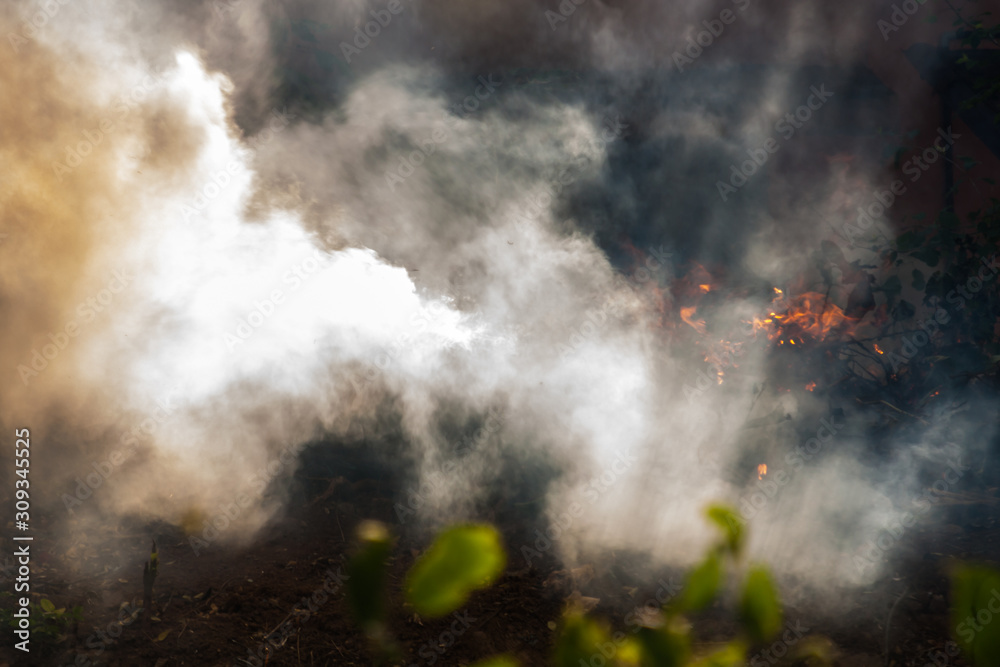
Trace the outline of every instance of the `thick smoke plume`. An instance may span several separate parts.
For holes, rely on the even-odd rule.
[[[792,67],[819,63],[849,69],[874,25],[872,10],[851,2],[832,17],[828,3],[802,3],[780,10],[757,5],[586,1],[565,17],[554,2],[466,3],[402,0],[396,14],[375,3],[265,3],[243,0],[133,4],[73,1],[6,5],[0,72],[8,97],[0,109],[3,152],[0,356],[10,377],[0,387],[4,427],[30,425],[45,448],[36,473],[68,516],[142,514],[182,525],[197,537],[211,516],[253,490],[271,490],[223,532],[221,542],[248,539],[278,509],[298,451],[308,441],[365,438],[367,448],[394,448],[385,423],[398,424],[403,440],[401,461],[423,496],[420,517],[430,523],[471,516],[512,458],[536,473],[547,518],[562,527],[554,551],[569,562],[620,548],[638,551],[656,563],[689,564],[711,537],[699,513],[711,501],[739,502],[756,491],[745,472],[765,459],[788,480],[751,521],[752,553],[813,586],[864,583],[878,572],[855,567],[852,557],[927,487],[922,472],[968,455],[961,425],[944,426],[875,471],[865,463],[863,427],[849,415],[758,388],[769,367],[762,347],[740,358],[739,372],[691,396],[707,364],[697,350],[676,344],[663,314],[691,261],[726,270],[726,280],[764,287],[731,299],[719,316],[731,331],[769,307],[771,287],[799,281],[830,230],[816,214],[850,207],[834,170],[791,185],[752,183],[741,204],[721,200],[715,183],[817,85]],[[674,53],[687,43],[685,31],[729,8],[741,15],[693,71],[676,72]],[[788,61],[789,69],[751,73],[732,58],[750,53]],[[84,500],[76,488],[109,460],[115,475]],[[565,76],[560,94],[538,94],[522,82],[533,77]],[[355,42],[359,26],[388,15],[379,35]],[[787,140],[781,157],[794,163],[810,145]],[[482,434],[459,456],[454,450],[468,425]],[[785,458],[814,437],[821,447],[809,457]],[[852,176],[881,184],[880,175],[862,163]],[[769,208],[753,195],[769,187],[780,204]],[[729,116],[713,112],[728,95]]]

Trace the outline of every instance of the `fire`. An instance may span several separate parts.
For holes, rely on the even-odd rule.
[[[790,344],[804,343],[803,333],[816,340],[821,340],[834,331],[841,333],[852,333],[858,321],[845,315],[840,307],[830,302],[823,294],[809,292],[787,299],[779,288],[773,288],[777,296],[772,303],[785,308],[783,314],[778,308],[769,312],[767,318],[754,318],[753,325],[755,330],[764,331],[770,340],[778,340],[781,346],[787,339]]]
[[[700,333],[706,333],[706,324],[704,320],[693,320],[692,318],[696,311],[696,306],[681,308],[680,312],[682,320]]]
[[[764,463],[762,463],[757,466],[758,476],[758,480],[762,480],[767,473],[767,465]]]
[[[881,355],[885,353],[883,351],[877,344],[873,344],[873,346],[876,352]]]
[[[814,391],[814,390],[816,386],[816,382],[811,382],[806,385],[805,389],[810,392]]]
[[[699,285],[700,290],[705,293],[709,292],[711,290],[711,286],[708,284],[703,284]]]

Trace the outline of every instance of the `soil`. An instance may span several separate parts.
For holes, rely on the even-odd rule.
[[[303,466],[294,479],[295,493],[285,512],[249,545],[237,548],[213,544],[197,553],[179,528],[155,522],[123,521],[75,536],[60,554],[45,545],[66,542],[36,531],[32,578],[34,595],[51,599],[58,607],[82,605],[83,616],[58,643],[34,637],[28,655],[14,649],[9,634],[0,650],[0,665],[91,665],[170,667],[177,665],[248,666],[320,666],[373,664],[365,638],[351,620],[343,589],[334,577],[351,554],[353,529],[364,519],[382,520],[399,536],[390,570],[390,628],[406,658],[402,665],[468,665],[499,652],[509,654],[527,666],[546,665],[565,600],[571,595],[587,603],[616,630],[628,631],[624,618],[657,592],[658,581],[680,581],[681,572],[640,573],[626,554],[567,572],[550,556],[526,566],[513,547],[506,573],[492,588],[475,593],[461,612],[441,620],[420,619],[402,604],[401,588],[404,574],[431,536],[401,525],[393,509],[394,482],[376,469],[357,472],[354,479],[316,477],[315,466]],[[833,640],[841,667],[965,665],[949,643],[947,568],[953,559],[992,561],[1000,551],[1000,531],[990,499],[976,498],[937,509],[944,514],[933,534],[914,528],[893,551],[899,556],[872,588],[846,592],[848,612],[827,613],[823,608],[785,607],[786,619]],[[699,649],[709,649],[732,635],[737,626],[730,606],[721,603],[694,619]],[[160,562],[151,618],[129,619],[122,606],[142,603],[142,566],[156,537]],[[501,529],[508,545],[525,544],[535,525],[521,513],[500,507],[489,518]],[[323,589],[325,579],[334,591],[325,600],[319,594],[313,613],[291,617],[299,602]],[[768,647],[754,647],[752,665],[780,664]],[[292,617],[291,633],[265,650],[265,638]]]

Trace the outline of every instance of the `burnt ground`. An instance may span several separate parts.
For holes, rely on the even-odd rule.
[[[526,567],[516,545],[528,543],[531,531],[517,507],[494,507],[489,517],[503,531],[511,557],[505,574],[493,588],[473,595],[461,619],[423,620],[403,608],[401,591],[404,574],[430,537],[401,526],[393,510],[397,483],[377,469],[355,471],[354,480],[319,477],[316,466],[302,466],[295,476],[293,497],[283,516],[242,549],[212,545],[196,555],[187,538],[176,526],[131,520],[73,536],[67,549],[53,550],[46,545],[68,542],[42,529],[35,531],[32,595],[49,598],[59,606],[82,605],[84,617],[58,643],[34,637],[30,657],[14,649],[9,629],[0,648],[0,665],[91,665],[168,667],[176,665],[250,665],[252,654],[264,655],[265,637],[283,625],[299,602],[323,587],[324,578],[342,568],[351,552],[353,528],[363,519],[382,519],[399,535],[391,568],[390,590],[391,628],[407,658],[403,665],[466,665],[501,651],[517,657],[523,665],[545,665],[565,599],[576,592],[616,629],[627,630],[626,615],[655,594],[660,579],[680,581],[681,572],[645,572],[624,554],[565,573],[552,557],[535,561],[535,567]],[[995,521],[996,489],[977,489],[949,495],[935,508],[936,520],[911,529],[892,551],[899,556],[874,587],[843,592],[848,611],[786,606],[786,618],[832,640],[838,650],[838,664],[847,667],[922,667],[927,664],[965,665],[961,658],[947,655],[949,635],[947,569],[956,560],[992,561],[1000,551],[1000,526]],[[267,666],[371,665],[364,636],[352,623],[341,587],[306,618],[300,617],[285,641],[267,651]],[[122,605],[142,603],[142,568],[154,536],[159,544],[160,570],[155,589],[154,617],[119,624]],[[710,649],[737,629],[731,609],[719,603],[694,620],[700,648]],[[760,653],[754,665],[779,664],[772,654]],[[108,562],[128,564],[112,569]]]

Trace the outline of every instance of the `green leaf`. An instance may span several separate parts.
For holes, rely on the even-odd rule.
[[[954,629],[956,641],[970,661],[978,667],[994,667],[1000,663],[1000,624],[996,623],[981,624],[978,619],[988,614],[992,615],[990,605],[996,606],[996,600],[1000,600],[1000,571],[985,567],[964,565],[958,568],[952,575],[952,599],[953,603],[951,625]]]
[[[406,587],[407,599],[421,615],[431,617],[442,616],[455,610],[464,603],[472,591],[488,586],[499,576],[506,564],[506,557],[499,533],[491,526],[482,524],[458,526],[441,533],[431,547],[414,565],[408,574]]]
[[[926,281],[923,272],[917,269],[912,270],[913,279],[912,286],[916,289],[921,291],[925,289],[926,285]]]
[[[386,527],[381,523],[374,521],[362,521],[357,528],[357,535],[360,546],[358,551],[348,563],[347,596],[353,615],[366,632],[373,633],[375,628],[383,621],[384,611],[383,607],[386,564],[392,549],[392,539]]]
[[[56,608],[54,604],[49,600],[44,598],[39,602],[40,606],[44,612],[54,612]]]
[[[474,663],[473,667],[519,667],[519,663],[514,658],[507,656],[496,656]]]
[[[740,615],[744,626],[753,640],[762,643],[768,641],[782,628],[782,610],[776,587],[767,568],[762,566],[755,566],[750,570],[745,583],[740,605]]]
[[[576,612],[569,612],[564,616],[562,629],[555,643],[554,660],[556,667],[578,667],[580,663],[589,664],[594,655],[602,655],[601,649],[604,644],[608,642],[608,636],[606,630],[595,622]]]
[[[642,665],[653,667],[678,667],[685,665],[690,651],[689,640],[686,634],[665,628],[650,628],[642,627],[636,635],[642,652]],[[588,662],[584,664],[592,664]]]
[[[745,523],[736,510],[724,505],[714,505],[707,508],[706,515],[709,520],[720,528],[723,532],[727,546],[734,556],[738,556],[742,548],[745,535],[744,528]]]
[[[695,611],[702,609],[712,602],[721,583],[723,571],[721,557],[714,551],[697,567],[689,574],[684,588],[678,601],[678,607],[684,610]]]

